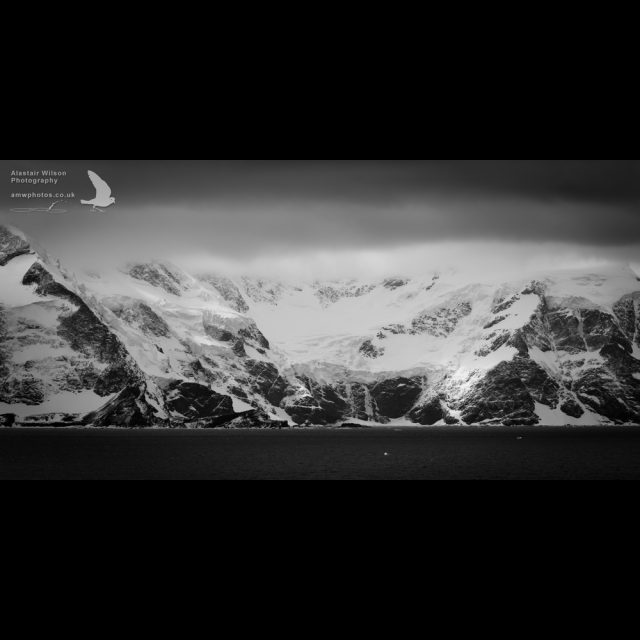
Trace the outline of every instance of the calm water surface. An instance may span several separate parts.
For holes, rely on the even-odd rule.
[[[274,479],[470,480],[535,479],[640,479],[640,428],[628,427],[561,428],[555,427],[512,428],[494,427],[472,428],[424,428],[345,430],[310,429],[298,430],[207,431],[87,429],[0,429],[0,479]]]

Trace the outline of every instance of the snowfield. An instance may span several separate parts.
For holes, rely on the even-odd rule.
[[[13,413],[22,418],[26,417],[52,413],[60,415],[65,414],[77,414],[82,415],[95,410],[104,405],[114,397],[113,395],[102,397],[88,390],[77,392],[61,392],[57,393],[38,405],[31,406],[19,403],[10,404],[4,403],[0,403],[0,413]]]

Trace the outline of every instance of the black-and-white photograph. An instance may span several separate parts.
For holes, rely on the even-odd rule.
[[[640,480],[640,160],[2,160],[4,184],[0,205],[0,480]]]

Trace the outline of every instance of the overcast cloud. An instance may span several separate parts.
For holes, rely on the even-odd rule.
[[[244,264],[308,262],[328,268],[337,262],[368,264],[353,256],[377,256],[373,263],[389,268],[409,268],[407,256],[441,255],[469,259],[471,245],[477,261],[498,251],[517,259],[518,251],[541,263],[560,252],[577,260],[639,261],[640,237],[640,161],[606,160],[578,161],[34,161],[1,161],[7,179],[1,220],[23,229],[64,260],[94,263],[138,260],[153,257],[195,262],[233,261]],[[117,204],[100,216],[92,216],[76,202],[65,204],[70,212],[60,215],[11,213],[9,209],[26,204],[8,198],[12,191],[43,191],[47,188],[9,185],[10,171],[56,169],[68,171],[60,186],[75,192],[77,199],[93,197],[86,171],[91,168],[111,185]]]

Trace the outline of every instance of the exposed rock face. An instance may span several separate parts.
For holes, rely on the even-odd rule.
[[[475,421],[499,419],[506,423],[515,420],[529,422],[532,418],[531,404],[527,397],[553,408],[559,404],[560,410],[569,417],[581,418],[587,409],[616,423],[640,421],[639,388],[637,375],[640,362],[631,355],[637,330],[637,293],[624,297],[613,306],[613,314],[579,299],[572,300],[570,308],[561,300],[550,300],[543,296],[537,311],[527,324],[514,332],[498,336],[499,345],[508,334],[508,344],[518,349],[519,355],[512,363],[503,363],[487,375],[474,397],[486,397],[490,404],[484,407],[472,397],[465,404],[463,419]],[[545,371],[546,380],[539,372],[522,376],[522,363],[527,361],[533,348],[560,358],[554,381]],[[513,393],[514,403],[502,402],[499,398]],[[517,371],[520,382],[511,373],[516,362],[520,363]]]
[[[560,363],[559,381],[564,387],[565,396],[559,408],[566,414],[573,417],[581,417],[587,409],[615,423],[640,422],[639,386],[637,376],[640,361],[632,355],[637,332],[638,292],[623,297],[613,305],[613,314],[584,301],[574,302],[571,308],[558,308],[562,301],[544,299],[537,315],[519,334],[527,350],[535,346],[546,352],[567,354],[573,358]]]
[[[472,307],[468,302],[463,302],[451,308],[445,307],[434,311],[421,314],[412,321],[412,327],[410,333],[417,334],[428,334],[437,337],[445,337],[449,335],[454,331],[460,320],[471,313]]]
[[[40,264],[36,263],[26,273],[23,280],[24,285],[36,284],[36,291],[39,295],[57,297],[72,302],[78,309],[60,317],[57,332],[58,336],[65,340],[73,350],[85,356],[88,360],[109,365],[96,377],[92,368],[78,368],[78,379],[86,384],[79,388],[94,388],[97,394],[104,396],[118,391],[138,377],[136,368],[130,361],[126,350],[116,336],[105,326],[79,297],[54,280],[50,273]]]
[[[575,352],[571,340],[566,340],[567,333],[565,325],[565,320],[572,322],[570,313],[566,313],[559,317],[549,310],[545,299],[541,298],[535,313],[523,327],[511,332],[506,332],[509,344],[518,350],[520,356],[527,356],[531,348],[538,347],[543,353],[556,350],[571,353]]]
[[[254,342],[263,349],[270,349],[270,343],[254,323],[246,327],[240,328],[238,331],[238,336],[249,342]]]
[[[389,335],[429,335],[435,337],[445,338],[455,331],[460,321],[472,313],[472,305],[468,302],[462,302],[454,305],[429,310],[422,313],[412,320],[410,326],[394,323],[383,327],[377,335],[378,339],[384,339]],[[487,329],[505,318],[500,318],[489,324]]]
[[[54,413],[56,412],[24,417],[19,421],[20,426],[30,426],[34,427],[41,426],[53,427],[60,426],[78,426],[83,425],[83,414],[65,413]]]
[[[440,275],[439,274],[435,274],[432,278],[431,282],[429,284],[424,287],[425,291],[431,291],[436,285],[440,279]]]
[[[486,329],[490,329],[498,324],[502,323],[506,318],[506,316],[498,315],[497,317],[485,324],[483,328]]]
[[[365,357],[373,359],[377,358],[384,355],[385,351],[383,347],[378,348],[373,344],[371,340],[366,340],[361,346],[359,350],[361,354]]]
[[[262,396],[270,403],[274,406],[278,407],[285,396],[288,387],[288,383],[280,374],[278,370],[273,364],[262,361],[249,360],[245,362],[245,367],[249,376],[247,381],[252,391]]]
[[[235,343],[238,336],[228,329],[217,326],[209,322],[205,322],[204,327],[206,334],[216,340],[223,342],[231,342]]]
[[[228,278],[222,276],[212,275],[201,275],[199,279],[214,288],[230,306],[234,310],[241,313],[248,313],[249,307],[238,287]]]
[[[43,381],[34,377],[33,374],[25,373],[19,377],[8,376],[2,383],[0,390],[0,401],[10,404],[39,405],[45,400],[45,385]]]
[[[9,372],[7,364],[8,358],[8,354],[6,346],[7,336],[7,332],[4,308],[0,303],[0,380],[5,379]]]
[[[580,318],[566,310],[559,311],[547,314],[547,320],[551,342],[559,350],[572,354],[576,354],[585,350],[586,344],[583,336],[580,331]]]
[[[543,299],[538,315],[520,332],[529,346],[537,346],[543,351],[555,350],[573,354],[597,350],[608,344],[613,343],[624,345],[626,349],[631,350],[629,338],[623,333],[616,317],[599,309],[588,307],[559,308],[549,305],[547,301]]]
[[[167,423],[158,414],[154,407],[149,403],[146,394],[146,384],[132,385],[125,388],[113,399],[96,411],[85,416],[84,424],[100,427],[120,426],[129,427],[143,427],[160,426]]]
[[[172,381],[165,389],[165,404],[173,416],[181,418],[188,422],[206,418],[216,418],[227,417],[231,419],[236,415],[233,409],[233,404],[230,397],[219,394],[204,386],[199,384],[180,381]]]
[[[384,336],[384,332],[389,333],[393,335],[402,335],[407,333],[407,330],[405,326],[400,324],[395,323],[384,327],[382,330]]]
[[[618,344],[630,352],[631,348],[629,341],[619,328],[613,316],[600,310],[587,309],[580,311],[581,330],[588,350],[597,350],[611,344]]]
[[[349,413],[349,418],[369,421],[380,417],[377,413],[377,408],[373,404],[370,388],[365,384],[356,382],[342,384],[339,388],[339,391],[344,398],[350,408]]]
[[[636,293],[622,297],[614,306],[613,310],[618,320],[621,329],[625,334],[629,341],[640,347],[640,294]]]
[[[35,262],[25,274],[22,280],[23,286],[36,285],[35,292],[41,296],[52,296],[61,298],[69,301],[79,306],[83,304],[82,300],[75,294],[62,285],[55,281],[53,277],[40,262]]]
[[[16,257],[30,253],[31,249],[30,245],[25,238],[6,227],[0,225],[0,267],[5,266],[10,261]]]
[[[459,420],[452,414],[446,405],[442,397],[438,396],[432,396],[417,405],[409,414],[410,419],[415,423],[426,426],[431,426],[444,421],[445,424],[450,425],[459,424]]]
[[[634,336],[636,331],[636,308],[635,301],[631,295],[622,298],[614,305],[613,310],[619,323],[621,330],[628,336]]]
[[[85,416],[84,423],[96,426],[120,426],[143,427],[177,425],[204,422],[197,426],[207,426],[209,420],[221,424],[233,419],[238,415],[234,412],[231,398],[217,393],[202,385],[177,380],[163,381],[156,395],[151,393],[146,383],[128,386],[101,408]],[[160,405],[168,411],[169,416],[157,409]]]
[[[640,361],[633,357],[621,346],[616,344],[609,344],[599,351],[605,362],[599,367],[594,367],[580,373],[573,385],[573,390],[581,402],[597,413],[604,416],[617,423],[640,421]]]
[[[285,292],[285,287],[280,283],[270,281],[261,279],[254,279],[243,276],[241,282],[244,293],[251,301],[258,303],[267,303],[276,306]]]
[[[285,399],[284,405],[288,413],[297,424],[307,424],[324,425],[337,423],[348,411],[349,406],[345,399],[338,394],[335,389],[328,385],[323,385],[308,377],[301,377],[300,381],[305,386],[292,396]]]
[[[224,428],[235,429],[283,429],[289,427],[289,423],[285,420],[273,420],[269,415],[262,411],[258,410],[254,410],[246,413],[230,421],[223,424]]]
[[[497,315],[498,315],[503,313],[509,309],[519,300],[520,300],[520,296],[516,294],[506,299],[500,298],[494,302],[494,307],[493,305],[492,312]]]
[[[388,289],[393,290],[406,286],[409,280],[401,278],[390,278],[383,281],[383,286]]]
[[[352,281],[345,283],[326,284],[316,283],[314,286],[316,296],[320,302],[321,306],[325,308],[346,298],[358,298],[370,293],[376,286],[371,284],[363,285]]]
[[[370,390],[371,396],[375,403],[379,415],[392,419],[399,418],[407,414],[415,404],[422,392],[423,388],[421,378],[415,378],[411,379],[399,377],[399,378],[385,380],[373,386]]]
[[[578,418],[582,417],[584,414],[584,409],[573,397],[569,396],[565,398],[559,408],[567,415],[571,417]]]
[[[234,341],[234,344],[232,348],[233,353],[239,357],[243,358],[248,356],[245,347],[245,343],[239,339]]]
[[[263,349],[269,349],[270,345],[268,341],[258,328],[254,321],[244,316],[228,316],[206,310],[203,316],[203,325],[205,333],[216,340],[223,342],[231,342],[235,343],[239,340],[243,343],[248,343],[255,347]]]
[[[45,402],[47,398],[61,392],[78,392],[89,390],[102,397],[121,391],[124,387],[138,382],[141,378],[139,370],[118,338],[112,333],[79,296],[57,281],[41,262],[34,262],[22,277],[22,286],[31,288],[42,301],[20,309],[4,312],[5,331],[0,351],[3,355],[0,365],[0,402],[36,406]],[[31,354],[29,358],[19,359],[26,349]],[[13,359],[15,353],[19,357],[16,363]]]
[[[134,278],[146,282],[167,292],[173,295],[180,296],[183,288],[180,278],[165,265],[161,264],[137,264],[130,267],[128,273]]]
[[[540,297],[544,297],[546,293],[546,287],[545,283],[538,280],[533,280],[525,287],[521,293],[521,295],[536,295]]]
[[[520,425],[537,424],[539,420],[535,412],[535,401],[554,407],[558,404],[558,384],[548,376],[541,367],[529,359],[518,357],[512,361],[500,363],[475,385],[470,394],[461,401],[459,407],[463,419],[468,425],[489,421],[498,421],[506,425],[522,424]]]
[[[142,377],[139,371],[129,361],[127,357],[121,361],[114,362],[104,369],[97,377],[93,385],[93,389],[96,394],[100,396],[106,396],[119,391],[125,386],[136,380],[140,380]],[[86,382],[84,388],[91,384],[91,378],[85,378]]]
[[[400,378],[385,379],[375,382],[360,382],[347,379],[333,384],[319,383],[309,376],[299,375],[300,388],[289,388],[287,395],[281,405],[297,424],[336,424],[342,421],[355,419],[372,422],[385,423],[408,414],[422,393],[424,382],[422,378]]]
[[[410,418],[417,423],[423,425],[431,426],[444,419],[445,415],[440,398],[436,396],[427,401],[420,406],[413,409],[410,413]]]
[[[10,427],[14,425],[16,420],[16,414],[10,413],[6,413],[4,414],[0,414],[0,427]]]
[[[169,338],[170,334],[170,330],[166,322],[146,304],[140,301],[133,300],[129,301],[120,300],[110,305],[110,309],[115,313],[115,315],[132,326],[137,327],[148,336]]]
[[[524,355],[526,355],[526,346],[522,348],[520,335],[515,333],[512,337],[508,331],[502,331],[498,332],[495,332],[486,337],[488,344],[477,351],[476,356],[485,357],[501,348],[505,344],[510,343],[520,351],[524,350]]]
[[[89,308],[82,303],[77,311],[68,316],[61,319],[58,334],[68,341],[72,349],[101,362],[114,363],[121,363],[126,357],[126,352],[119,340],[100,322]]]

